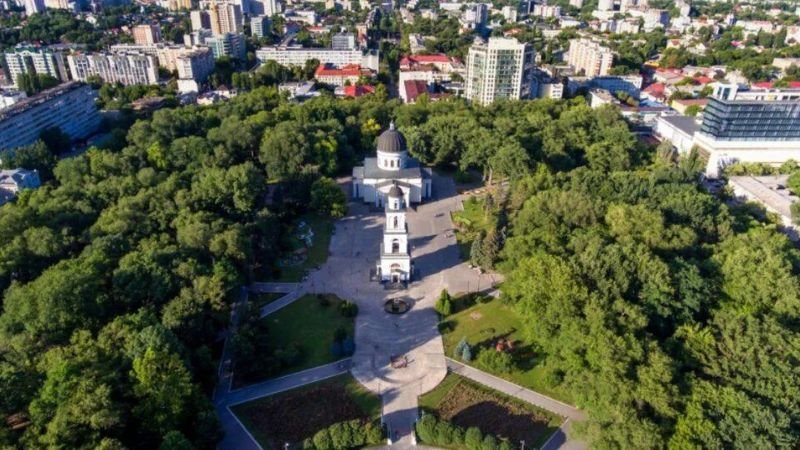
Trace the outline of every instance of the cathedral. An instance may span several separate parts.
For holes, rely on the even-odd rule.
[[[373,158],[365,158],[363,166],[354,167],[352,180],[353,186],[353,197],[372,204],[377,207],[384,207],[389,190],[395,185],[399,186],[403,191],[405,196],[405,204],[420,203],[431,196],[432,192],[430,168],[424,168],[420,166],[419,162],[409,157],[405,137],[392,123],[389,129],[383,132],[377,139],[377,156]]]
[[[364,165],[353,168],[353,197],[385,209],[385,222],[379,260],[376,269],[378,279],[383,282],[399,283],[410,281],[413,271],[413,267],[408,242],[408,229],[406,223],[406,208],[413,203],[419,203],[432,196],[432,174],[430,169],[421,167],[419,162],[409,157],[405,137],[392,125],[377,138],[377,156],[373,158],[365,158]]]

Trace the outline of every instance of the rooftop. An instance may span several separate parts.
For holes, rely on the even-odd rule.
[[[700,126],[693,117],[691,117],[680,115],[674,115],[670,116],[663,116],[659,119],[668,123],[677,129],[681,131],[690,136],[694,135],[700,128]]]
[[[0,111],[0,121],[5,120],[9,118],[22,113],[31,108],[35,107],[53,99],[86,85],[80,82],[72,81],[60,85],[50,89],[45,90],[35,95],[22,100],[7,108]]]

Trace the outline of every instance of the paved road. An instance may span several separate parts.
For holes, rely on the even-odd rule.
[[[494,376],[451,359],[447,357],[447,366],[453,372],[508,395],[539,407],[563,417],[568,418],[543,446],[542,450],[583,450],[587,448],[586,444],[580,441],[569,438],[569,432],[573,421],[580,421],[585,419],[584,413],[572,406]]]

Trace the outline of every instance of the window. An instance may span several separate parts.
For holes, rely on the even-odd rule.
[[[393,228],[396,229],[398,228],[398,218],[396,215],[393,219]]]
[[[400,244],[398,239],[394,239],[392,242],[392,249],[391,253],[399,253],[399,248]]]

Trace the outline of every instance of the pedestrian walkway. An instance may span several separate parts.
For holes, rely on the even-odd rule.
[[[451,359],[447,357],[447,366],[450,371],[507,395],[531,404],[566,418],[565,422],[561,426],[542,447],[542,450],[583,450],[587,448],[585,443],[570,438],[569,433],[573,421],[581,421],[585,419],[584,413],[573,406],[567,404],[482,371]]]
[[[265,317],[287,306],[302,297],[306,292],[304,288],[298,285],[294,290],[274,301],[267,304],[261,308],[260,313],[261,318]]]

